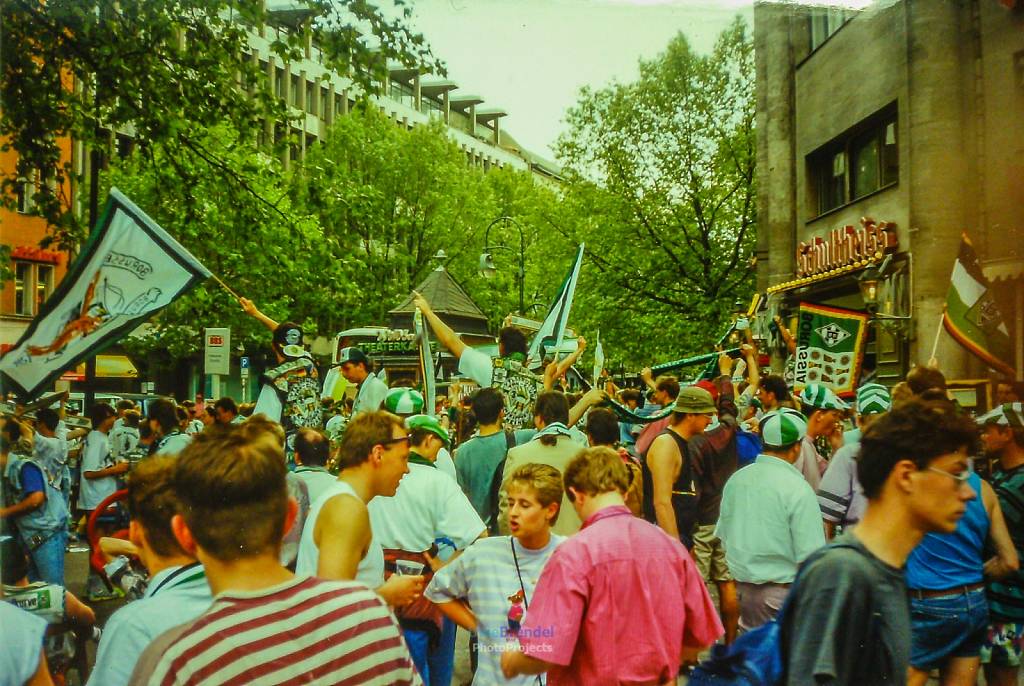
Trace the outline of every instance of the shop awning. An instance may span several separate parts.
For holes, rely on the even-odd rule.
[[[990,260],[982,264],[985,276],[992,282],[996,282],[1024,278],[1024,260],[1017,258],[1006,259]]]
[[[111,354],[107,355],[102,354],[96,356],[96,377],[101,378],[138,378],[139,374],[137,369],[127,356]],[[85,363],[81,363],[75,370],[70,370],[60,377],[62,380],[73,381],[85,381]]]

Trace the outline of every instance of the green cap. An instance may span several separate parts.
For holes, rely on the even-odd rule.
[[[1024,403],[1019,402],[1003,404],[977,419],[977,422],[981,425],[993,424],[1003,426],[1008,426],[1016,428],[1024,428]]]
[[[411,431],[419,429],[433,433],[442,439],[446,447],[450,445],[450,436],[448,432],[440,423],[438,419],[432,416],[424,414],[418,414],[407,418],[405,423],[408,430]]]
[[[793,445],[805,437],[807,429],[807,422],[805,417],[799,412],[790,408],[782,408],[765,415],[760,422],[760,433],[765,446],[774,447],[785,447]]]
[[[846,409],[850,406],[842,400],[828,387],[822,384],[815,383],[806,385],[800,395],[800,401],[803,405],[822,410],[839,410]]]
[[[422,412],[424,404],[424,400],[422,394],[417,391],[407,387],[396,387],[389,390],[386,395],[384,401],[384,408],[388,411],[400,415],[405,416],[417,414]]]
[[[885,385],[874,383],[863,384],[857,391],[856,396],[856,407],[858,414],[864,415],[869,414],[878,414],[887,412],[891,409],[892,403],[891,394]]]

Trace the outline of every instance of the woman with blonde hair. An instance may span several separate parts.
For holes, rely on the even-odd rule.
[[[520,677],[509,680],[502,675],[500,664],[501,652],[516,645],[516,638],[532,599],[534,588],[548,559],[564,538],[552,533],[551,528],[557,519],[563,495],[562,476],[557,469],[548,465],[530,463],[519,466],[507,478],[502,489],[507,495],[509,528],[512,535],[478,539],[460,556],[436,572],[424,593],[449,619],[478,636],[478,666],[472,683],[476,686],[495,684],[538,684],[538,676]]]

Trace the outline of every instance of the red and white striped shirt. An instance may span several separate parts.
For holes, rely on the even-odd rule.
[[[155,639],[142,655],[130,681],[130,686],[197,686],[313,684],[394,685],[422,686],[395,618],[380,597],[360,583],[297,578],[281,585],[254,592],[226,592],[218,595],[208,610],[193,622],[171,630]]]

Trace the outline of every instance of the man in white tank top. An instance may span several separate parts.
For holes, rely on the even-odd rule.
[[[337,480],[312,505],[301,537],[296,570],[296,574],[315,576],[322,579],[357,580],[376,590],[392,607],[399,607],[413,601],[421,595],[425,585],[423,576],[393,575],[385,584],[383,550],[373,535],[367,505],[375,497],[390,497],[394,495],[402,478],[408,471],[409,440],[403,422],[399,417],[384,411],[362,413],[349,423],[339,449],[340,474]]]

